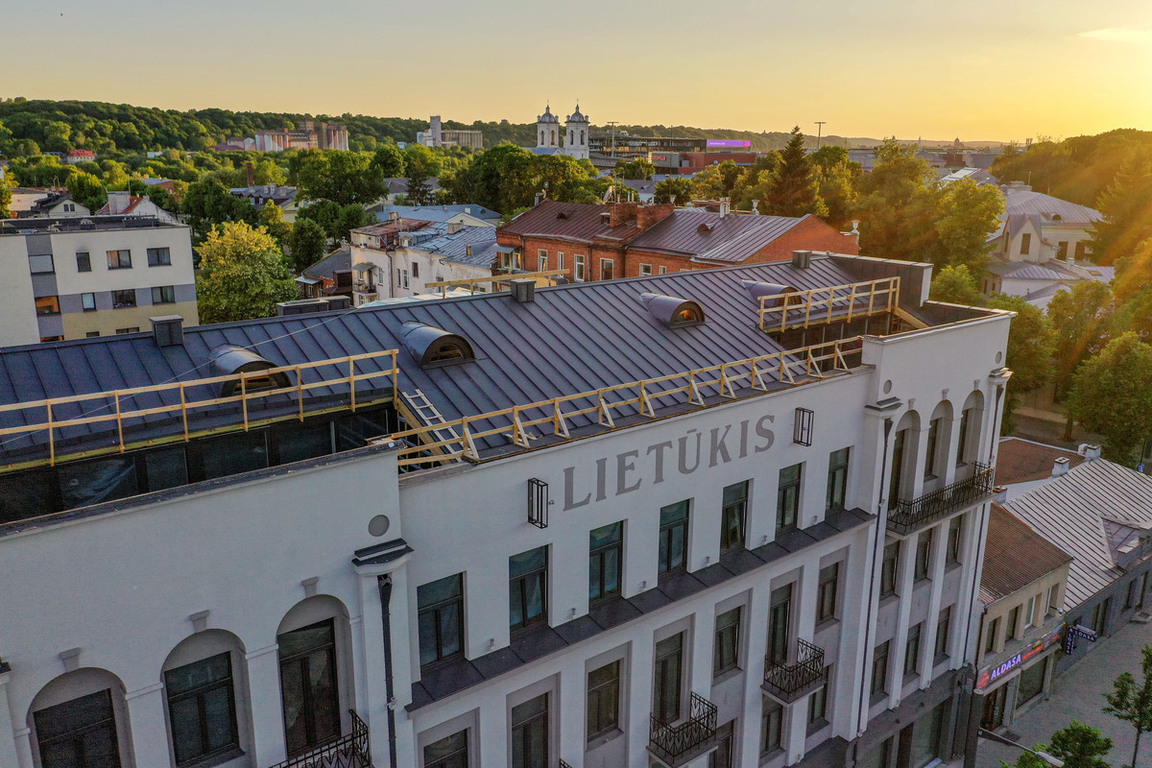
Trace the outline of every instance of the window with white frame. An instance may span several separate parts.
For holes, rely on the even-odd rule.
[[[576,254],[574,257],[575,262],[574,267],[574,280],[578,282],[583,282],[586,278],[586,257],[582,254]]]

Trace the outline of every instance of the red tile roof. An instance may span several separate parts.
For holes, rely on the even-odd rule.
[[[1057,458],[1064,457],[1069,459],[1069,469],[1083,463],[1084,458],[1075,451],[1013,437],[1000,440],[996,469],[995,482],[998,486],[1040,480],[1050,477],[1054,462]]]
[[[1042,578],[1051,572],[1071,562],[1073,558],[995,502],[991,506],[980,592],[981,600],[987,604],[1007,596]]]

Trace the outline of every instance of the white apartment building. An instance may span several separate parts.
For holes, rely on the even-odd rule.
[[[27,219],[0,221],[0,346],[4,346],[148,331],[150,317],[179,316],[188,326],[198,324],[198,317],[190,231],[186,226],[137,217],[104,216],[79,219]]]
[[[352,230],[350,240],[351,266],[353,274],[353,301],[358,306],[371,301],[415,296],[437,290],[427,286],[431,283],[449,281],[491,278],[498,255],[495,228],[486,224],[472,225],[451,221],[430,223],[406,219],[394,214],[387,222]]]
[[[439,768],[854,766],[921,768],[964,751],[976,638],[973,623],[1006,370],[1002,363],[1011,314],[926,302],[931,266],[849,256],[799,254],[793,261],[540,289],[186,329],[183,333],[101,338],[0,352],[0,612],[0,765],[24,768],[218,765],[240,768],[339,765]],[[113,371],[91,364],[109,358],[137,361]]]

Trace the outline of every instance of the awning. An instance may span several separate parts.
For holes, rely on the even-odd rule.
[[[295,278],[296,282],[308,285],[315,285],[320,283],[321,281],[317,279],[312,278],[305,276],[300,276]]]
[[[499,253],[506,254],[513,253],[517,248],[501,245],[497,245],[495,250]]]
[[[371,271],[374,267],[373,263],[365,262],[361,262],[352,265],[351,270],[359,272]]]

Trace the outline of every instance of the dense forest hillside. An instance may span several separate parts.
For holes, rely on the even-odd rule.
[[[417,132],[428,127],[425,119],[342,114],[337,115],[235,111],[214,108],[182,111],[89,101],[60,101],[14,98],[0,101],[0,148],[7,146],[6,154],[20,156],[30,154],[29,140],[41,151],[60,152],[83,148],[104,155],[173,149],[198,151],[235,136],[252,136],[257,130],[293,127],[308,118],[343,122],[350,132],[350,149],[372,151],[382,142],[414,142]],[[783,149],[790,134],[779,132],[760,132],[657,125],[651,126],[619,125],[616,132],[642,136],[667,136],[749,140],[755,152]],[[444,128],[483,130],[486,147],[506,142],[529,146],[534,140],[534,124],[490,121],[461,122],[445,119]],[[880,144],[878,139],[825,136],[824,143],[837,145],[870,146]],[[607,126],[593,126],[594,130],[608,131]]]

